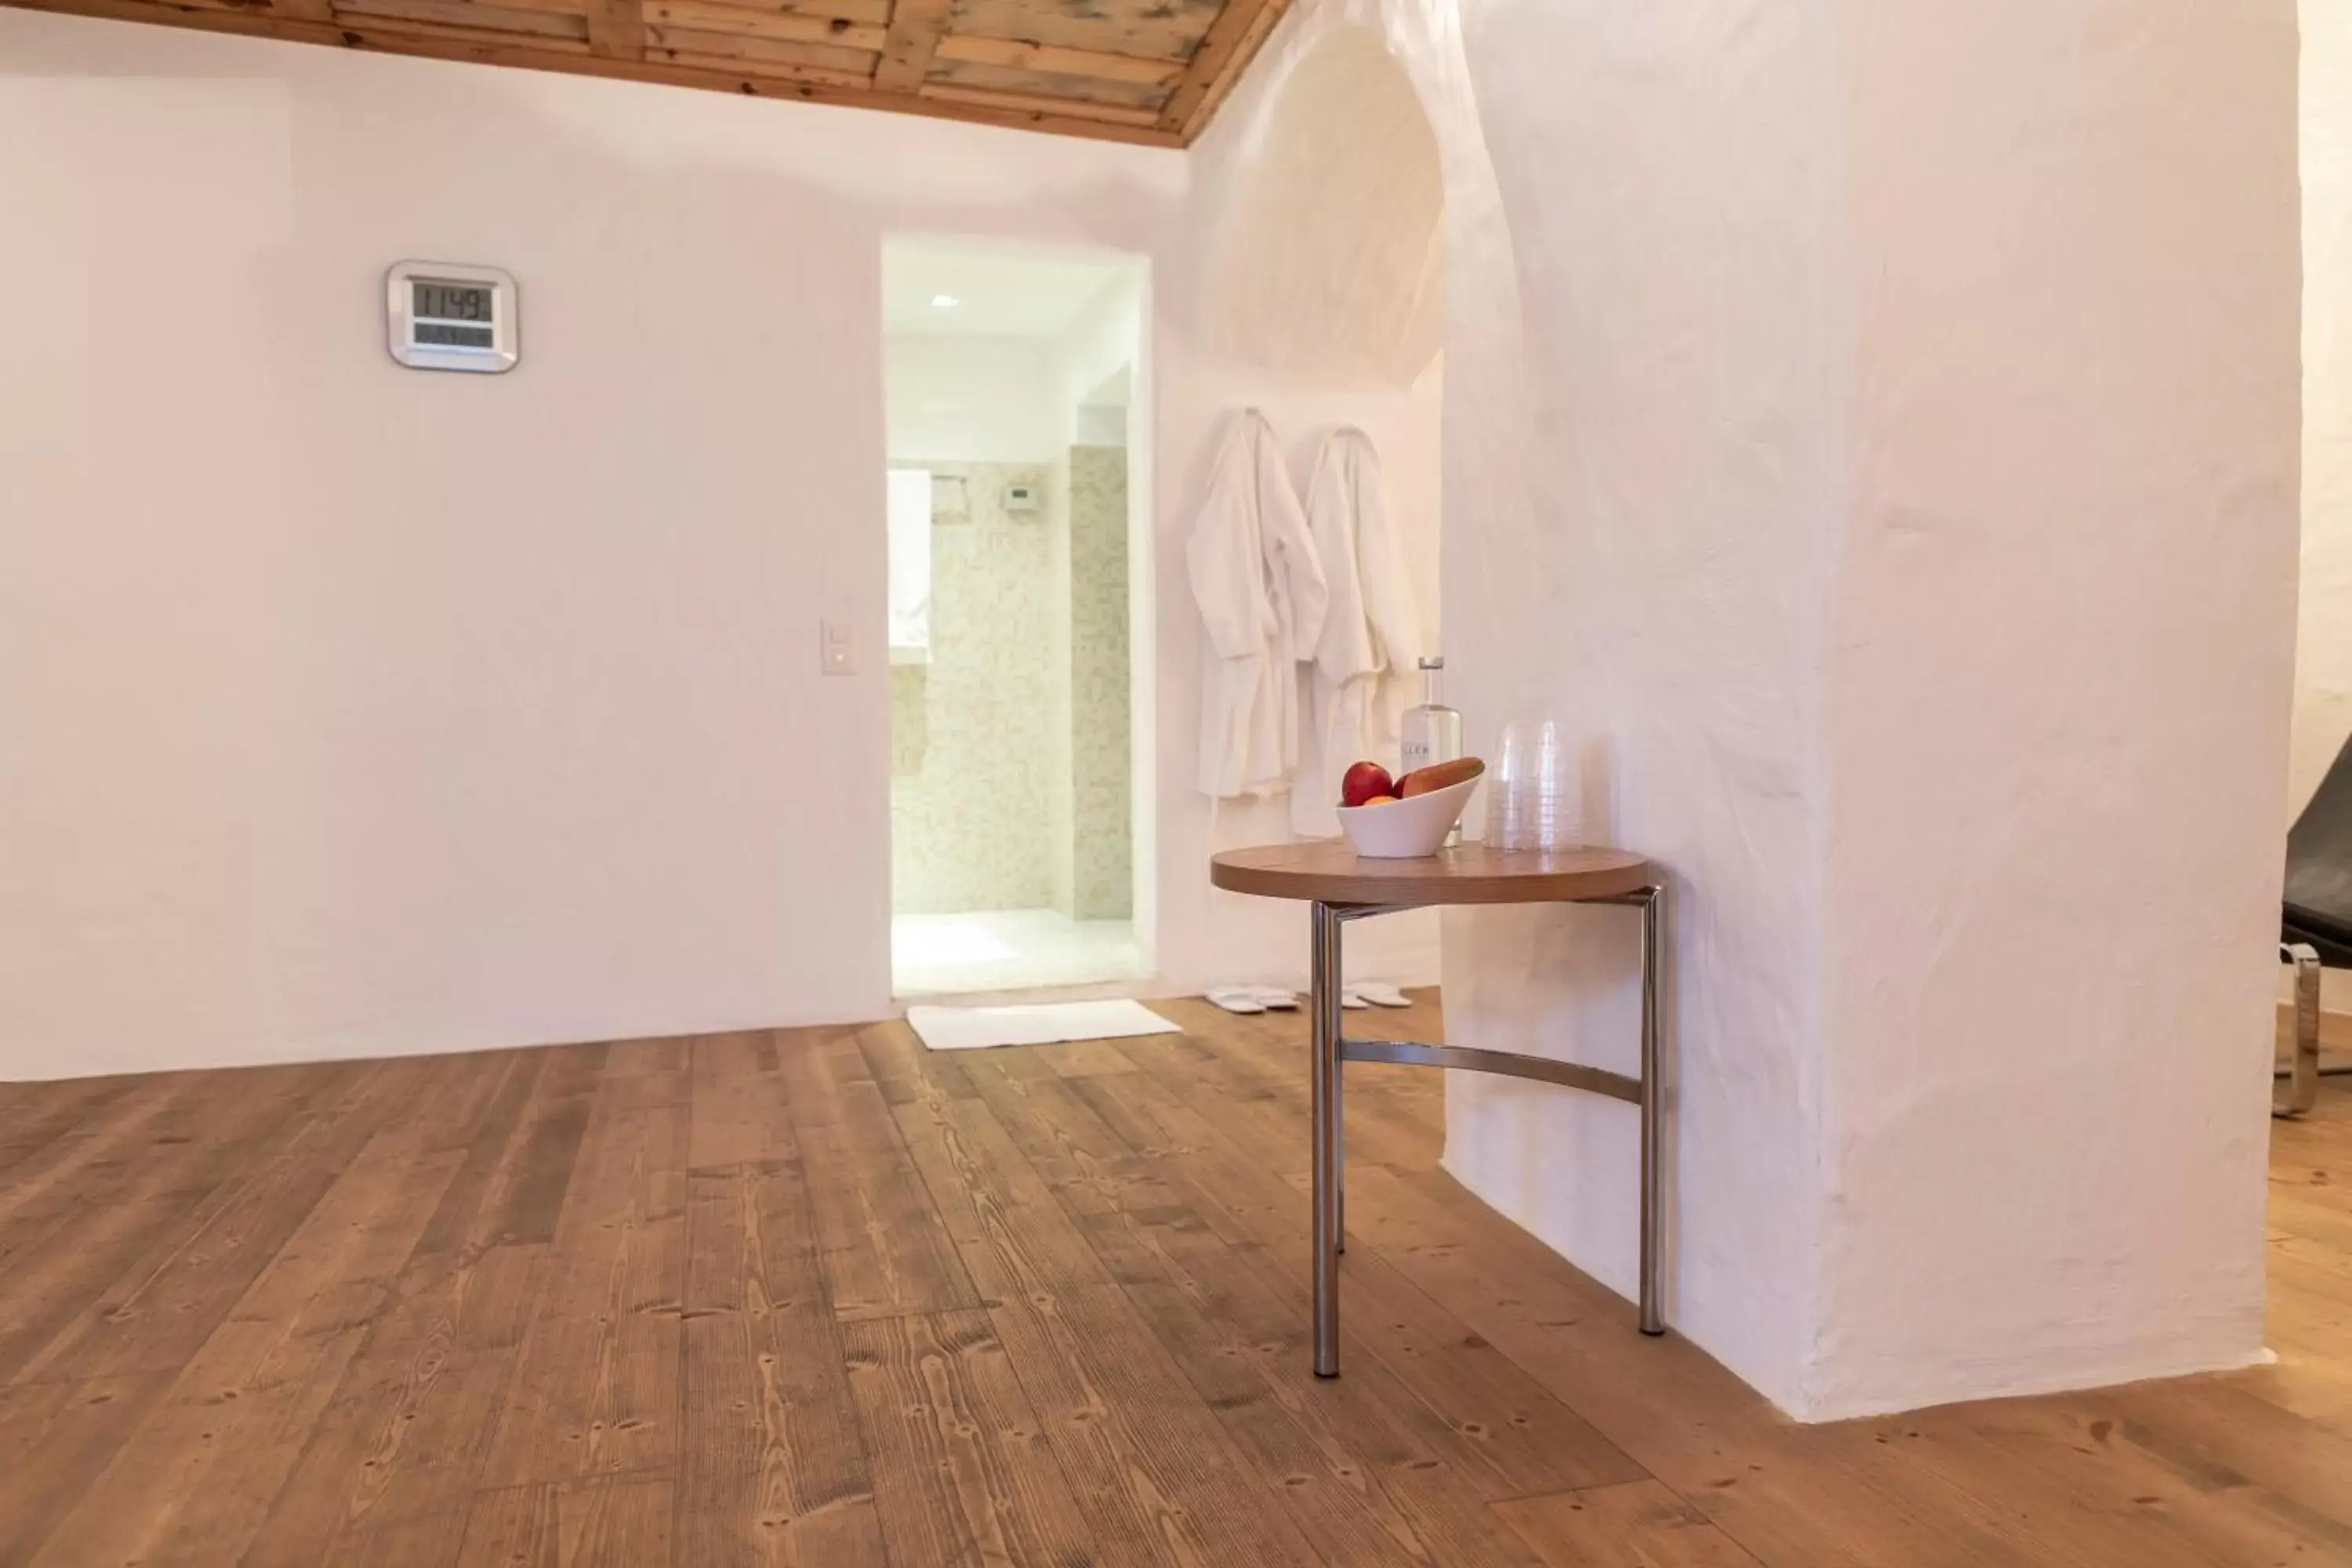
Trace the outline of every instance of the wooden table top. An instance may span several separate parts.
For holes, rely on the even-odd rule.
[[[1224,851],[1213,857],[1210,878],[1215,887],[1249,895],[1336,903],[1405,905],[1462,905],[1555,902],[1605,899],[1639,891],[1654,879],[1644,857],[1604,847],[1555,851],[1498,851],[1471,843],[1423,858],[1390,859],[1360,858],[1343,839],[1261,847]]]

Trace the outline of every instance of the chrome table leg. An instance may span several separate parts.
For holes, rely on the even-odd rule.
[[[1338,1301],[1340,1229],[1341,952],[1342,914],[1337,907],[1318,901],[1312,904],[1310,1005],[1312,1012],[1312,1152],[1313,1370],[1318,1377],[1337,1376],[1339,1346]]]
[[[1641,1070],[1638,1079],[1578,1064],[1518,1054],[1410,1042],[1346,1039],[1340,999],[1343,976],[1342,932],[1347,921],[1409,907],[1312,902],[1310,1011],[1312,1036],[1310,1101],[1312,1127],[1313,1371],[1320,1377],[1339,1375],[1339,1259],[1344,1249],[1343,1065],[1352,1059],[1493,1073],[1558,1084],[1637,1104],[1641,1118],[1639,1327],[1645,1335],[1663,1335],[1664,1205],[1662,1057],[1665,887],[1654,884],[1633,893],[1590,900],[1638,907],[1641,911]]]
[[[1641,1173],[1639,1326],[1643,1334],[1663,1335],[1663,1163],[1660,1000],[1664,887],[1654,885],[1645,889],[1642,900],[1641,967],[1640,1155]]]

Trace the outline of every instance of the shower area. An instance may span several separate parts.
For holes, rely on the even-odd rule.
[[[1129,444],[1140,418],[1134,394],[1142,277],[1132,261],[909,239],[885,247],[894,990],[903,998],[1088,985],[1138,978],[1147,968],[1136,924],[1135,601]]]

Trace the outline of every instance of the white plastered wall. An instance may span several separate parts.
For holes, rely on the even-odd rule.
[[[1474,749],[1511,716],[1559,718],[1580,742],[1591,821],[1660,859],[1675,900],[1670,1315],[1684,1331],[1788,1409],[1810,1418],[2243,1363],[2258,1353],[2263,1059],[2283,803],[2294,506],[2293,24],[2286,0],[2252,5],[1611,5],[1495,0],[1467,7],[1330,0],[1295,12],[1201,153],[1246,160],[1252,102],[1330,26],[1375,28],[1411,74],[1447,153],[1446,620]],[[1633,1284],[1634,1127],[1622,1107],[1459,1074],[1449,1085],[1449,1167],[1490,1202],[1620,1289]],[[1452,1037],[1633,1066],[1633,931],[1619,910],[1454,916],[1444,952]]]
[[[0,10],[0,286],[51,303],[17,331],[0,398],[0,1079],[462,1048],[874,1017],[889,1010],[881,492],[885,456],[878,252],[885,235],[949,236],[1146,257],[1129,450],[1134,562],[1137,733],[1138,924],[1170,994],[1244,973],[1304,979],[1305,921],[1291,910],[1213,905],[1204,877],[1210,807],[1192,792],[1198,631],[1181,563],[1201,458],[1236,388],[1196,363],[1185,302],[1159,283],[1197,249],[1186,155],[932,121]],[[412,256],[505,264],[523,280],[524,364],[505,379],[427,375],[394,367],[381,341],[382,268]],[[820,679],[815,626],[829,616],[857,628],[860,674]],[[1402,980],[1434,977],[1427,942],[1388,968]]]
[[[48,302],[16,325],[0,395],[0,1079],[516,1045],[882,1016],[889,1004],[879,243],[888,232],[966,234],[1153,254],[1184,190],[1181,155],[892,116],[8,12],[0,26],[0,292]],[[522,280],[523,363],[499,379],[406,372],[383,352],[383,269],[416,258],[498,262]],[[817,625],[830,616],[856,629],[859,674],[820,677]]]
[[[2301,159],[2304,258],[2304,418],[2303,527],[2289,802],[2292,812],[2302,811],[2352,733],[2352,8],[2335,0],[2301,0]],[[2352,973],[2331,970],[2323,976],[2323,1005],[2329,1013],[2352,1013]],[[2282,967],[2277,992],[2283,1005],[2292,1001],[2292,974]]]
[[[1773,370],[1788,344],[1820,341],[1825,289],[1811,272],[1807,242],[1827,196],[1782,211],[1792,171],[1807,174],[1825,74],[1791,80],[1783,64],[1818,32],[1798,17],[1759,26],[1747,44],[1763,68],[1734,93],[1703,57],[1660,76],[1681,25],[1652,8],[1483,5],[1464,20],[1444,0],[1328,0],[1294,10],[1197,152],[1206,189],[1221,165],[1249,166],[1289,72],[1337,34],[1360,27],[1380,36],[1409,77],[1434,131],[1444,175],[1443,590],[1452,701],[1464,710],[1472,751],[1490,750],[1506,717],[1559,717],[1579,742],[1597,830],[1649,847],[1670,865],[1719,864],[1724,889],[1683,911],[1681,1071],[1696,1080],[1676,1105],[1685,1205],[1676,1239],[1678,1327],[1783,1403],[1794,1403],[1796,1351],[1811,1321],[1812,1156],[1805,985],[1817,900],[1805,678],[1820,612],[1808,529],[1821,515],[1830,464],[1812,448],[1833,422],[1825,372]],[[1496,1206],[1612,1283],[1632,1289],[1633,1123],[1622,1106],[1457,1073],[1448,1079],[1448,1167]],[[1635,1067],[1633,921],[1623,910],[1451,913],[1444,947],[1449,1039]],[[1746,162],[1774,194],[1725,211],[1713,159]],[[1769,433],[1750,450],[1719,437],[1724,428]],[[1694,247],[1675,267],[1657,253],[1663,245]]]
[[[2260,1354],[2268,1100],[2295,598],[2298,289],[2294,5],[2187,0],[1954,9],[1927,0],[1858,0],[1845,6],[1843,105],[1858,314],[1853,492],[1841,538],[1828,665],[1829,821],[1822,1173],[1827,1184],[1822,1322],[1806,1397],[1832,1414],[2241,1365]]]
[[[2352,7],[2336,0],[2302,0],[2301,154],[2305,279],[2303,338],[2305,375],[2304,521],[2291,802],[2297,810],[2308,799],[2352,732]],[[2338,1000],[2331,984],[2330,1007],[2352,1008],[2352,987]]]
[[[1804,1409],[1802,1367],[1818,1324],[1821,838],[1825,805],[1819,707],[1828,521],[1840,506],[1842,280],[1837,265],[1830,19],[1822,6],[1714,5],[1692,8],[1496,5],[1480,10],[1467,43],[1518,267],[1530,367],[1529,510],[1513,527],[1472,529],[1456,621],[1475,614],[1490,633],[1465,676],[1487,735],[1508,716],[1558,719],[1575,744],[1592,836],[1641,847],[1663,867],[1672,905],[1668,1315],[1676,1327],[1787,1408]],[[1636,1126],[1623,1106],[1498,1080],[1450,1085],[1447,1164],[1475,1190],[1621,1290],[1634,1286]],[[1465,913],[1447,929],[1449,1023],[1472,1044],[1570,1056],[1627,1072],[1638,1068],[1634,918],[1623,910]]]

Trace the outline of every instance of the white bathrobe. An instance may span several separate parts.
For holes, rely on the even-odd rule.
[[[1276,795],[1290,787],[1301,753],[1297,663],[1311,658],[1324,623],[1327,593],[1321,571],[1273,430],[1254,408],[1234,417],[1223,431],[1199,516],[1187,542],[1188,573],[1205,627],[1198,783],[1203,793],[1217,798]]]
[[[1393,766],[1401,716],[1414,700],[1416,667],[1423,650],[1411,584],[1390,519],[1377,450],[1360,430],[1340,427],[1328,437],[1318,456],[1306,502],[1308,525],[1330,598],[1313,656],[1311,774],[1291,792],[1292,826],[1302,837],[1330,837],[1339,833],[1335,809],[1343,772],[1356,760],[1371,759]]]

